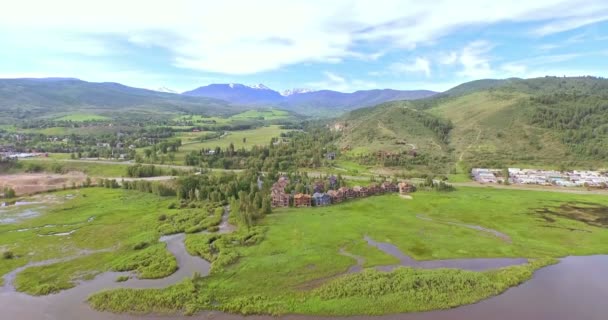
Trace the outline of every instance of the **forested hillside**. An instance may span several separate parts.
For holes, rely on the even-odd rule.
[[[605,166],[602,161],[608,156],[608,80],[590,77],[565,78],[547,77],[532,79],[482,80],[464,84],[430,99],[394,102],[352,112],[338,121],[345,126],[341,145],[359,153],[372,153],[380,150],[391,151],[404,149],[409,144],[415,144],[419,156],[427,154],[442,156],[453,164],[459,163],[465,166],[488,166],[525,165],[592,167]]]

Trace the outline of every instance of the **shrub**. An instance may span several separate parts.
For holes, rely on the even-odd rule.
[[[14,257],[14,253],[10,251],[4,251],[2,255],[3,259],[9,260],[7,259],[13,259]]]
[[[148,245],[148,243],[143,241],[138,243],[132,248],[135,250],[140,250],[146,248]]]

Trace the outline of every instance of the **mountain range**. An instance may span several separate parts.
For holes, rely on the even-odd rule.
[[[436,92],[424,90],[404,91],[386,89],[361,91],[346,93],[328,90],[313,91],[305,89],[287,90],[281,93],[271,89],[262,84],[251,86],[240,84],[212,84],[179,94],[175,91],[165,87],[154,90],[135,88],[112,82],[89,82],[73,78],[23,78],[19,79],[0,79],[0,114],[6,119],[15,118],[20,119],[40,117],[51,114],[66,113],[74,111],[104,114],[125,112],[155,116],[168,113],[192,113],[210,115],[227,115],[253,108],[278,108],[309,116],[336,115],[358,108],[370,106],[389,101],[418,99],[433,96]]]
[[[192,96],[135,88],[112,82],[94,83],[72,78],[23,78],[19,79],[0,79],[0,119],[8,121],[12,119],[32,119],[48,115],[74,112],[110,115],[118,113],[130,113],[157,117],[169,113],[199,113],[215,115],[224,115],[236,113],[245,109],[222,100]]]
[[[329,90],[322,90],[316,91],[305,89],[298,89],[286,90],[282,94],[261,84],[253,86],[248,86],[241,84],[212,84],[182,93],[183,95],[221,99],[231,103],[252,106],[269,106],[281,108],[299,113],[317,115],[327,113],[343,112],[363,107],[372,106],[384,102],[400,100],[412,100],[426,98],[437,94],[437,92],[426,90],[402,90],[382,89],[358,91],[351,93],[346,93]]]

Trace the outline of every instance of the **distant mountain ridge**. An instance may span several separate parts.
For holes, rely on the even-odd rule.
[[[233,103],[254,106],[272,106],[282,108],[300,113],[313,114],[332,112],[342,112],[375,105],[386,102],[400,100],[413,100],[431,97],[438,93],[430,90],[404,90],[382,89],[356,91],[352,93],[346,93],[329,90],[314,91],[307,89],[292,89],[280,93],[261,84],[253,86],[248,86],[241,84],[212,84],[182,93],[184,95],[220,99]]]
[[[81,112],[89,112],[99,114],[130,113],[145,114],[158,117],[161,113],[176,112],[212,114],[218,115],[236,113],[244,109],[222,100],[169,93],[130,87],[118,83],[108,82],[99,83],[70,78],[23,78],[19,79],[0,79],[0,118],[9,119],[13,118],[22,119],[29,119],[58,113]]]

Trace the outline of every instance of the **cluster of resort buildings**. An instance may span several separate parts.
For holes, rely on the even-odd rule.
[[[503,183],[507,181],[514,184],[524,184],[551,185],[569,187],[587,187],[606,188],[608,185],[608,174],[604,172],[583,170],[566,171],[562,172],[553,170],[525,169],[515,168],[508,168],[508,177],[505,177],[504,170],[496,169],[476,168],[472,170],[472,175],[474,180],[481,183]]]
[[[390,182],[384,182],[380,184],[370,184],[369,186],[342,187],[335,189],[331,189],[326,192],[322,192],[322,183],[315,184],[313,194],[299,193],[287,193],[285,189],[289,183],[289,179],[283,175],[273,185],[271,191],[272,207],[287,207],[291,206],[298,207],[324,206],[339,203],[348,199],[366,197],[379,194],[395,192],[406,194],[415,191],[415,186],[406,182],[401,182],[397,184]],[[330,177],[330,186],[335,186],[335,177]]]

